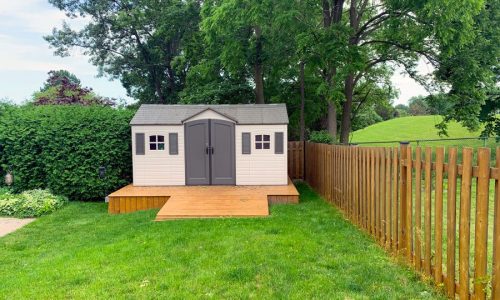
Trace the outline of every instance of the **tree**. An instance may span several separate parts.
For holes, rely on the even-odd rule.
[[[85,87],[81,87],[79,79],[75,75],[63,70],[53,71],[48,72],[49,77],[46,81],[41,89],[33,94],[33,105],[94,105],[113,106],[115,103],[114,99],[101,97],[93,92],[91,88]]]
[[[413,97],[408,100],[408,113],[413,116],[426,115],[428,115],[430,111],[427,103],[424,96],[417,96]]]
[[[48,72],[49,76],[49,79],[45,82],[44,86],[39,90],[41,91],[45,91],[50,88],[64,83],[62,82],[64,81],[72,84],[79,85],[81,84],[80,78],[79,80],[76,75],[66,70],[53,70]]]
[[[396,117],[405,117],[409,115],[409,107],[407,105],[403,104],[399,104],[395,106],[396,113]]]
[[[227,73],[229,77],[238,78],[244,81],[252,80],[255,93],[255,103],[264,103],[266,99],[265,90],[266,78],[273,75],[269,73],[279,73],[277,69],[289,66],[290,62],[287,58],[294,54],[293,34],[284,31],[286,27],[281,26],[282,13],[288,12],[292,9],[288,1],[254,0],[210,0],[204,2],[201,13],[202,17],[201,28],[207,49],[205,53],[206,62],[219,67],[222,72]]]
[[[54,29],[52,35],[44,37],[55,50],[56,54],[62,56],[69,55],[68,49],[75,47],[82,49],[84,53],[90,57],[90,62],[99,67],[101,75],[105,73],[121,81],[129,96],[136,98],[143,102],[174,103],[178,101],[178,92],[184,88],[186,74],[190,66],[189,62],[183,59],[182,46],[190,41],[198,29],[200,1],[192,0],[185,1],[181,0],[143,0],[131,1],[119,0],[115,1],[101,0],[92,1],[88,0],[77,1],[69,0],[48,0],[51,4],[63,11],[71,18],[84,17],[91,21],[79,31],[73,30],[66,22],[61,29]]]
[[[433,115],[445,115],[449,113],[452,108],[453,104],[448,98],[447,94],[443,93],[439,93],[435,94],[432,94],[424,98],[427,108],[428,112]]]
[[[474,18],[481,10],[482,1],[452,1],[446,2],[438,0],[420,1],[383,1],[351,0],[346,11],[349,17],[345,24],[350,28],[349,45],[356,54],[350,56],[351,60],[347,65],[357,63],[358,67],[350,67],[344,78],[344,99],[342,107],[341,142],[347,143],[351,127],[353,96],[356,86],[363,77],[372,69],[390,62],[404,66],[406,70],[411,76],[416,77],[415,67],[418,59],[423,58],[436,65],[449,59],[451,53],[470,43],[474,37],[473,30],[475,23]],[[441,51],[446,49],[446,55]]]
[[[470,130],[478,130],[481,124],[486,124],[483,134],[490,135],[500,135],[500,120],[498,116],[499,109],[498,98],[498,90],[500,74],[500,28],[498,20],[500,19],[500,0],[486,0],[479,14],[473,16],[474,28],[468,30],[468,44],[457,49],[451,49],[447,47],[441,47],[439,57],[442,62],[437,68],[436,76],[441,82],[445,83],[447,100],[451,104],[451,108],[445,112],[443,122],[437,126],[441,134],[446,134],[447,123],[452,120],[460,122]],[[451,30],[463,30],[456,24],[450,23]]]

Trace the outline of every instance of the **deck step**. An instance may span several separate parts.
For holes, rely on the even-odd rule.
[[[206,218],[229,217],[251,217],[268,216],[269,212],[267,196],[265,194],[233,195],[222,195],[212,194],[198,195],[195,194],[191,195],[175,195],[170,198],[157,214],[156,221],[175,219],[192,218]]]

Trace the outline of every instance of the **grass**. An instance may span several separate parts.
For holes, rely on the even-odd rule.
[[[353,133],[352,142],[362,142],[381,141],[400,140],[398,141],[425,139],[438,139],[440,138],[434,125],[438,123],[443,119],[439,116],[414,116],[408,117],[398,118],[375,124]],[[488,267],[490,273],[491,271],[493,235],[494,203],[494,181],[491,180],[489,187],[488,232]],[[436,147],[438,146],[463,148],[468,147],[476,148],[484,146],[484,140],[460,140],[458,141],[448,141],[420,142],[419,145],[423,147],[427,146]],[[473,265],[475,226],[476,222],[475,218],[476,208],[476,180],[473,178],[471,189],[471,209],[470,224],[471,234],[470,250],[471,262],[470,269],[472,275],[474,265]],[[449,124],[449,138],[479,137],[480,131],[475,132],[470,132],[465,128],[454,121]],[[443,238],[444,264],[446,264],[446,226],[447,221],[446,217],[447,209],[447,176],[445,175],[444,181],[443,210],[444,208],[443,227],[444,227]],[[456,254],[458,264],[458,233],[460,213],[460,190],[461,180],[457,179],[457,201],[456,205],[457,209],[456,218],[457,229],[456,244],[457,249]],[[490,166],[495,165],[495,147],[499,146],[493,137],[487,140],[486,147],[491,147],[491,157]],[[435,180],[433,172],[432,179],[433,185],[432,192],[432,249],[434,252],[434,204]],[[390,146],[397,145],[397,143],[373,143],[365,146]],[[473,161],[477,166],[477,152],[475,149]],[[462,152],[459,149],[458,163],[461,163]],[[424,202],[424,193],[422,190],[422,205]],[[424,170],[422,173],[422,185],[423,187]],[[422,208],[422,225],[423,223],[423,210]],[[433,150],[433,162],[435,154]],[[415,147],[415,143],[410,144]]]
[[[438,131],[434,126],[443,120],[441,116],[431,115],[427,116],[411,116],[392,119],[369,126],[360,130],[355,131],[352,136],[352,142],[389,141],[395,140],[399,141],[423,139],[439,139]],[[476,132],[470,132],[460,124],[455,122],[451,122],[448,127],[448,137],[442,138],[453,138],[476,137],[480,137],[480,130]],[[443,141],[438,144],[446,143],[446,145],[462,145],[465,143],[471,146],[483,146],[483,141],[454,141],[448,142]]]
[[[351,142],[355,143],[368,142],[395,141],[403,141],[425,139],[439,139],[438,131],[434,126],[442,120],[441,116],[416,116],[397,118],[375,124],[352,133]],[[481,147],[485,146],[483,140],[465,140],[451,141],[441,140],[443,141],[423,142],[419,142],[419,146],[432,146],[457,147],[461,149],[463,147]],[[441,138],[460,138],[479,137],[481,130],[474,132],[470,132],[460,124],[455,122],[450,122],[448,129],[448,137]],[[495,149],[498,145],[494,138],[487,139],[486,147],[492,148],[492,160],[494,160],[494,155]],[[367,146],[391,146],[398,145],[398,143],[371,143]],[[416,146],[416,143],[411,143],[412,146]]]
[[[19,298],[269,298],[385,299],[390,298],[437,298],[441,297],[413,271],[389,257],[370,237],[353,226],[335,209],[326,203],[304,184],[299,184],[301,203],[297,205],[280,205],[271,207],[271,216],[266,218],[183,220],[152,223],[156,210],[119,215],[107,215],[105,204],[74,202],[51,215],[42,217],[21,230],[0,239],[0,297]]]

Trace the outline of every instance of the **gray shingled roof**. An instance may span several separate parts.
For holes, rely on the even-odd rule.
[[[129,124],[134,125],[181,125],[186,120],[208,109],[210,109],[233,120],[238,124],[288,124],[288,117],[285,104],[246,104],[224,105],[172,105],[150,104],[142,104]]]

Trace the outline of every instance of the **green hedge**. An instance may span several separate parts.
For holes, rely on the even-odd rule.
[[[96,200],[131,181],[131,143],[129,122],[135,111],[124,109],[116,109],[108,107],[68,106],[4,106],[0,108],[0,163],[4,171],[12,169],[14,177],[13,190],[18,192],[30,189],[49,189],[56,194],[66,196],[73,200]],[[104,179],[99,178],[98,166],[106,166],[106,175]]]

